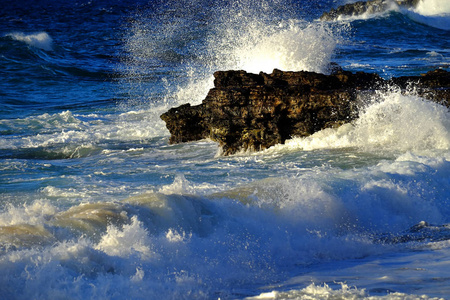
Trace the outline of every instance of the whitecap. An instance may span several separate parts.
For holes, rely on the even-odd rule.
[[[12,33],[5,35],[15,40],[20,41],[25,43],[31,46],[47,51],[52,51],[53,49],[52,45],[53,41],[53,40],[48,33],[44,32],[40,32],[28,34],[26,34],[22,32],[14,32],[16,33]]]

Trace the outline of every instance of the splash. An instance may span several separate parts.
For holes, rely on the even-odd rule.
[[[422,299],[438,300],[438,297],[429,297],[422,295],[409,294],[398,292],[392,292],[386,295],[373,295],[363,288],[359,289],[356,287],[352,287],[344,283],[336,283],[333,285],[340,285],[342,288],[334,288],[326,284],[318,285],[313,283],[302,289],[292,289],[288,291],[274,291],[266,293],[263,293],[257,296],[244,298],[247,300],[255,300],[259,299],[270,300],[295,299],[350,299],[357,300],[355,299],[390,300],[402,299],[407,300]]]
[[[423,24],[433,27],[445,30],[450,30],[450,2],[445,0],[421,0],[414,9],[404,10],[405,14],[414,21]]]
[[[327,73],[329,64],[345,29],[339,28],[337,24],[329,24],[318,22],[308,22],[298,19],[298,14],[289,1],[277,0],[267,0],[256,3],[245,0],[223,3],[210,3],[203,5],[200,11],[192,4],[170,1],[163,6],[156,9],[138,13],[135,17],[125,35],[124,44],[126,55],[124,76],[131,79],[130,89],[137,92],[135,97],[152,98],[144,101],[155,106],[155,89],[147,88],[148,83],[158,81],[161,88],[158,92],[166,95],[156,105],[165,105],[169,107],[186,103],[197,104],[203,100],[209,89],[213,87],[213,72],[220,70],[238,69],[253,72],[271,72],[275,69],[298,71],[303,70]],[[149,74],[156,71],[160,75],[156,76]],[[167,66],[173,68],[169,73]]]
[[[261,71],[270,73],[274,69],[299,71],[304,70],[323,73],[327,73],[327,69],[337,43],[332,31],[323,24],[309,24],[304,27],[298,22],[292,20],[286,23],[279,24],[276,30],[267,28],[262,30],[270,32],[259,32],[256,30],[249,32],[249,35],[243,38],[239,36],[235,47],[229,52],[224,54],[232,58],[231,69],[243,69],[249,72],[259,73]]]
[[[53,41],[53,40],[48,33],[44,32],[40,32],[31,34],[27,34],[20,32],[15,32],[17,33],[12,33],[5,35],[15,40],[20,41],[25,43],[31,46],[47,51],[52,51],[53,49],[52,45]]]
[[[404,151],[432,149],[437,149],[448,150],[450,147],[450,117],[448,109],[443,106],[423,99],[414,95],[403,95],[398,92],[394,92],[381,95],[381,102],[373,104],[366,109],[356,124],[356,129],[354,133],[356,140],[361,141],[364,145],[379,146],[386,146],[386,149],[394,149]]]
[[[292,139],[286,143],[286,147],[300,148],[305,150],[354,147],[368,151],[377,151],[377,149],[384,149],[384,151],[422,151],[434,149],[448,150],[450,146],[450,117],[448,109],[441,105],[423,99],[414,95],[404,95],[399,92],[393,91],[391,92],[377,92],[374,96],[374,101],[360,113],[360,117],[352,124],[347,124],[335,129],[326,129],[305,138]]]
[[[150,239],[145,228],[143,228],[142,223],[138,220],[136,216],[132,216],[130,225],[124,225],[122,230],[114,226],[108,226],[107,232],[96,247],[97,250],[100,250],[111,256],[127,257],[131,255],[138,255],[144,258],[151,255],[151,251],[149,246],[150,242]]]
[[[222,10],[217,22],[217,26],[212,31],[208,39],[208,50],[213,63],[211,67],[219,70],[240,69],[250,72],[270,72],[275,68],[283,70],[298,71],[305,70],[325,73],[339,39],[338,30],[328,24],[312,22],[312,23],[297,19],[287,6],[286,11],[281,12],[277,9],[278,5],[286,5],[286,3],[278,3],[264,0],[259,6],[243,0],[235,3],[232,9]]]

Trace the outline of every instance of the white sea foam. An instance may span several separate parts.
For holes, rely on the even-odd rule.
[[[366,20],[374,18],[383,17],[393,11],[399,11],[399,7],[396,2],[392,1],[386,1],[385,3],[386,5],[384,9],[385,10],[381,10],[374,12],[369,9],[369,10],[361,14],[357,15],[339,15],[337,19],[337,20],[342,21],[343,21]]]
[[[144,228],[142,223],[135,216],[131,218],[131,224],[123,226],[123,230],[112,225],[107,227],[107,232],[95,248],[102,251],[111,256],[127,257],[131,255],[138,255],[142,258],[145,258],[151,255],[151,251],[150,247],[151,243],[146,229]]]
[[[447,280],[438,281],[433,279],[435,275],[442,272],[446,273],[449,261],[448,241],[431,243],[417,251],[408,251],[404,253],[381,255],[375,260],[369,258],[338,263],[337,265],[327,266],[315,272],[291,278],[273,288],[271,292],[262,293],[256,296],[245,299],[365,299],[396,300],[400,299],[407,300],[423,299],[432,300],[444,299],[450,292]],[[315,284],[310,282],[325,282],[329,284]],[[365,288],[358,288],[357,285],[364,285]],[[401,288],[392,289],[393,286],[401,286]],[[270,291],[270,287],[264,289]],[[359,277],[356,281],[355,276]]]
[[[148,110],[131,110],[125,113],[99,116],[95,115],[91,116],[75,115],[69,111],[53,114],[43,114],[22,119],[0,120],[0,125],[9,130],[18,133],[26,131],[27,135],[23,137],[0,139],[0,149],[37,149],[47,152],[49,156],[61,156],[73,158],[88,156],[100,151],[98,144],[104,141],[138,141],[168,134],[164,123],[158,116],[164,112],[164,107]]]
[[[274,291],[266,293],[263,293],[257,296],[244,298],[247,300],[257,300],[262,299],[267,300],[274,299],[272,300],[293,299],[331,299],[335,298],[342,299],[365,299],[370,295],[363,289],[358,289],[355,287],[351,287],[344,283],[340,283],[342,289],[334,289],[330,287],[326,284],[322,285],[317,285],[313,283],[303,289],[297,290],[292,290],[284,292]],[[404,294],[397,293],[393,298],[397,297],[401,297],[403,299],[408,299],[401,296],[408,296]],[[371,299],[389,299],[391,298],[379,297],[371,297]],[[415,299],[413,296],[411,299]]]
[[[44,32],[41,32],[28,34],[21,32],[14,32],[16,33],[12,33],[5,35],[10,37],[15,40],[23,42],[31,46],[42,49],[46,51],[52,51],[53,49],[53,40],[48,33]]]
[[[25,204],[21,206],[14,206],[9,203],[7,210],[0,214],[0,226],[9,226],[22,224],[37,225],[43,225],[45,222],[48,216],[54,215],[58,210],[55,206],[46,201],[36,201],[30,204]]]
[[[376,100],[362,111],[358,119],[351,124],[347,124],[335,129],[325,129],[305,138],[296,138],[287,141],[285,146],[281,145],[275,146],[274,149],[287,148],[300,148],[306,150],[329,148],[337,148],[354,147],[370,151],[380,149],[394,151],[420,151],[432,149],[448,150],[450,146],[450,116],[447,108],[414,95],[403,95],[399,92],[380,92],[375,95]]]
[[[359,15],[354,15],[350,16],[346,15],[339,15],[338,20],[342,21],[365,20],[373,18],[382,17],[393,11],[400,12],[406,15],[414,21],[420,23],[437,28],[446,30],[450,30],[450,3],[446,0],[421,0],[415,7],[409,8],[405,8],[396,4],[394,1],[388,1],[388,5],[386,6],[385,10],[373,13],[369,11]]]
[[[359,299],[384,300],[415,300],[419,299],[434,300],[441,300],[444,298],[436,297],[428,297],[425,295],[410,294],[398,292],[391,292],[387,295],[374,295],[365,289],[359,289],[356,287],[352,287],[345,283],[336,283],[340,284],[341,288],[333,288],[326,284],[318,285],[313,283],[302,289],[292,289],[288,291],[274,291],[266,293],[263,293],[257,296],[244,298],[247,300],[260,300],[258,299],[269,300],[306,299],[314,300],[327,299],[350,299],[355,300]]]

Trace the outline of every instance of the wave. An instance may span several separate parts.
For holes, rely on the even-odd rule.
[[[445,30],[450,30],[450,2],[445,0],[422,0],[418,2],[416,7],[406,10],[401,11],[414,21],[423,24],[433,27]]]
[[[409,151],[450,150],[450,113],[446,107],[421,98],[413,94],[407,95],[395,91],[385,92],[380,91],[369,96],[371,103],[361,111],[359,118],[354,122],[335,129],[326,129],[305,138],[296,138],[286,141],[286,145],[276,145],[271,151],[277,151],[283,149],[301,149],[305,150],[326,149],[340,149],[348,147],[356,148],[365,151],[391,151],[392,153]]]
[[[135,143],[139,146],[141,141],[163,136],[167,130],[159,116],[165,108],[158,109],[150,109],[138,111],[130,111],[120,114],[103,115],[93,114],[84,115],[80,114],[74,114],[70,111],[53,114],[46,114],[19,119],[10,119],[0,120],[0,133],[3,137],[0,141],[0,157],[7,158],[24,158],[47,159],[77,158],[91,156],[115,147],[125,142],[129,146]]]
[[[412,20],[418,23],[425,24],[425,25],[440,29],[446,30],[450,30],[450,13],[448,13],[441,15],[424,15],[415,11],[416,10],[405,10],[404,13],[406,15]]]
[[[53,40],[48,33],[44,32],[40,32],[27,34],[22,32],[13,32],[15,33],[10,33],[6,35],[5,36],[17,41],[23,42],[31,46],[47,51],[52,51],[53,49]]]
[[[361,234],[372,239],[363,242],[377,243],[384,242],[393,243],[383,236],[388,232],[393,240],[409,236],[411,241],[419,240],[412,234],[404,234],[406,229],[425,220],[434,224],[443,224],[449,221],[446,197],[449,161],[438,158],[427,158],[410,154],[406,154],[393,161],[380,162],[377,166],[365,167],[355,170],[340,170],[336,168],[332,172],[326,167],[313,169],[293,177],[268,178],[235,188],[202,196],[185,193],[180,184],[198,194],[192,183],[182,176],[175,178],[173,183],[161,186],[158,191],[144,193],[116,202],[95,202],[79,204],[75,201],[70,208],[56,207],[49,202],[42,200],[20,206],[9,204],[6,210],[0,214],[2,244],[11,244],[17,247],[32,247],[32,236],[36,236],[35,246],[41,244],[44,238],[54,242],[88,237],[97,244],[112,230],[121,231],[125,225],[134,225],[145,230],[150,238],[169,235],[172,239],[175,234],[200,238],[209,243],[232,234],[236,228],[247,228],[254,237],[270,250],[271,246],[258,238],[265,236],[275,239],[281,232],[301,241],[317,242],[317,232],[326,233],[332,238],[331,242],[356,234],[355,238]],[[48,186],[40,191],[43,195],[64,199],[72,197],[69,191]],[[439,239],[448,239],[449,235],[444,232],[425,224],[419,228],[430,230],[421,232],[414,230],[420,239],[422,234],[433,239],[433,231]],[[298,259],[306,263],[312,258],[304,252]],[[236,243],[246,241],[238,229]],[[342,253],[343,257],[354,257],[362,254]],[[298,251],[308,250],[299,244]],[[269,218],[271,224],[263,225]],[[274,245],[284,245],[281,240]],[[21,242],[22,234],[26,245]],[[122,244],[124,251],[128,244]],[[337,254],[330,252],[330,257]]]
[[[383,161],[373,166],[347,170],[324,167],[312,168],[291,176],[264,179],[233,189],[202,196],[189,187],[195,184],[183,177],[176,178],[173,183],[161,186],[159,190],[145,192],[120,201],[59,203],[66,200],[61,193],[57,197],[58,203],[42,200],[20,205],[9,204],[0,215],[1,287],[10,287],[3,293],[25,297],[35,294],[50,296],[54,291],[80,298],[103,295],[107,298],[112,294],[120,298],[134,296],[149,298],[164,293],[165,298],[209,298],[220,296],[224,298],[245,297],[227,293],[243,287],[255,287],[255,293],[260,293],[256,288],[268,282],[279,282],[303,266],[355,258],[362,259],[372,255],[392,254],[392,249],[415,248],[417,241],[404,241],[400,243],[384,242],[379,239],[386,233],[402,238],[406,229],[425,220],[434,224],[448,224],[450,214],[447,199],[449,171],[449,161],[406,154],[394,161]],[[35,279],[23,288],[23,280],[29,280],[30,276]],[[48,185],[41,194],[53,192]],[[432,227],[427,234],[433,234]]]
[[[93,52],[90,53],[82,48],[78,49],[70,50],[60,45],[54,45],[53,40],[48,33],[44,32],[33,33],[29,34],[21,32],[12,32],[1,37],[2,46],[0,58],[2,66],[9,71],[8,79],[12,82],[23,81],[23,77],[30,78],[26,83],[31,83],[44,84],[49,81],[60,81],[64,82],[69,77],[88,78],[86,79],[100,80],[111,79],[113,71],[110,65],[110,57]]]
[[[349,15],[342,14],[337,16],[336,21],[345,21],[366,20],[376,18],[383,18],[390,15],[391,12],[398,12],[403,14],[410,18],[412,21],[436,28],[446,30],[450,30],[450,5],[448,1],[444,0],[420,0],[415,7],[407,7],[400,5],[393,1],[385,1],[383,6],[379,7],[379,3],[375,4],[371,4],[375,6],[373,7],[369,6],[370,9],[361,14]]]
[[[287,291],[275,291],[260,294],[259,296],[246,297],[245,300],[256,300],[261,299],[270,300],[293,299],[309,299],[313,300],[318,299],[362,299],[381,300],[410,299],[410,300],[419,299],[424,295],[411,294],[396,292],[391,292],[387,295],[374,295],[373,291],[362,288],[359,289],[356,287],[343,282],[336,282],[333,284],[328,284],[318,285],[314,283],[310,284],[304,288],[300,289],[293,289],[292,287]],[[434,300],[438,300],[440,298],[429,298]]]

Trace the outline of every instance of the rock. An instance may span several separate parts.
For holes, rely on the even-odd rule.
[[[360,1],[343,5],[322,14],[319,20],[326,21],[330,21],[335,20],[342,16],[348,17],[361,15],[365,13],[371,14],[383,12],[391,8],[393,4],[401,7],[408,8],[416,6],[419,0],[398,0],[394,1],[384,0],[372,0],[370,1]]]
[[[169,142],[172,144],[200,140],[209,137],[208,124],[206,124],[207,116],[204,111],[205,111],[203,105],[193,106],[187,103],[176,108],[172,108],[167,112],[160,116],[166,122],[166,126],[171,134]]]
[[[396,78],[395,77],[387,81],[387,86],[396,86],[404,90],[408,90],[413,88],[418,95],[429,100],[436,102],[445,106],[450,107],[450,72],[442,69],[437,69],[418,76],[404,76]]]
[[[434,70],[420,76],[409,76],[394,78],[386,81],[376,74],[360,72],[355,73],[339,70],[330,75],[302,71],[298,72],[286,72],[275,70],[270,74],[262,73],[254,74],[243,71],[219,71],[214,74],[215,87],[211,89],[206,97],[200,105],[194,106],[187,104],[171,109],[161,116],[171,134],[170,143],[180,143],[208,138],[219,143],[224,155],[228,155],[243,151],[255,151],[265,149],[295,136],[307,136],[325,128],[336,127],[352,121],[358,116],[360,104],[358,95],[370,93],[375,89],[387,88],[394,85],[406,90],[411,84],[424,97],[449,106],[450,94],[450,73],[444,70]]]
[[[338,125],[353,118],[352,114],[355,95],[344,88],[352,83],[346,75],[328,77],[322,74],[303,72],[282,72],[275,69],[272,74],[251,74],[241,71],[215,72],[215,88],[211,89],[202,104],[209,115],[209,137],[221,146],[225,155],[232,154],[240,151],[264,149],[276,144],[281,143],[293,136],[307,136],[323,128]]]

